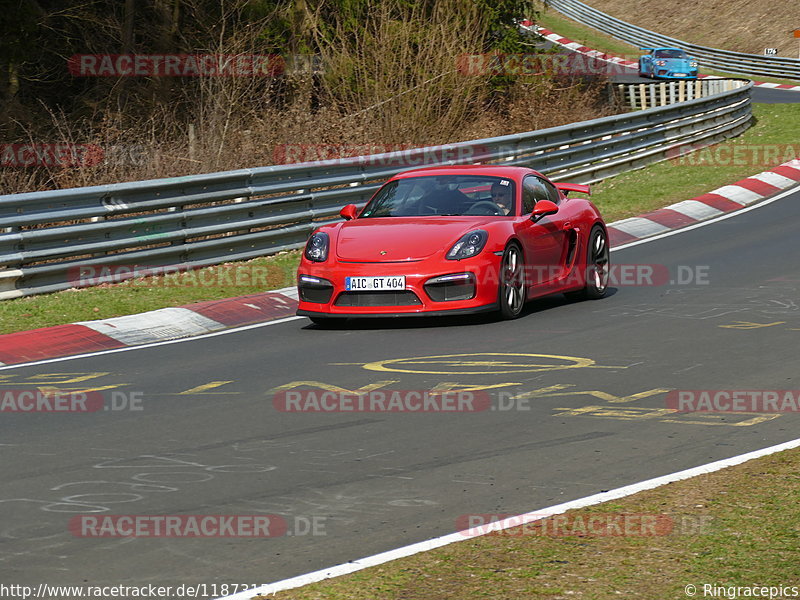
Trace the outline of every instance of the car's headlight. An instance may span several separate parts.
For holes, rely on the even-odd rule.
[[[304,256],[309,260],[315,262],[322,262],[326,260],[328,256],[330,243],[328,234],[323,232],[317,232],[310,237],[306,245]]]
[[[662,60],[658,60],[654,63],[658,66],[664,66],[666,65],[666,61]]]
[[[695,68],[699,66],[699,65],[698,61],[691,61],[690,64],[691,67]]]
[[[459,260],[475,256],[481,252],[488,239],[488,233],[483,230],[474,230],[464,235],[457,241],[446,255],[446,259],[451,260]]]

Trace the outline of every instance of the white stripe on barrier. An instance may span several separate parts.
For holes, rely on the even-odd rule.
[[[658,234],[670,230],[670,228],[645,218],[637,217],[632,217],[618,221],[609,226],[636,237],[643,237]]]
[[[697,220],[717,216],[724,212],[706,204],[695,200],[687,200],[665,207],[666,209],[670,209]]]
[[[798,183],[798,181],[770,171],[766,171],[759,174],[749,177],[749,179],[755,179],[782,189]]]
[[[164,308],[139,314],[94,321],[77,322],[78,325],[82,325],[127,345],[137,345],[177,338],[195,336],[223,329],[225,325],[185,308]]]
[[[762,195],[737,185],[728,185],[714,190],[709,193],[717,194],[744,206],[761,199],[765,197]]]

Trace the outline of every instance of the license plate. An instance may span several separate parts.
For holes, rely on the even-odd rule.
[[[386,291],[405,290],[406,287],[405,276],[385,276],[381,277],[345,277],[345,287],[347,291]]]
[[[674,73],[674,76],[679,77],[685,77],[686,75],[686,73]]]

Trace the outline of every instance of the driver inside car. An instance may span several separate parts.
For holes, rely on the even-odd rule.
[[[491,199],[502,211],[502,215],[508,215],[511,211],[512,206],[511,197],[511,191],[510,186],[505,186],[498,182],[493,184],[491,188]]]

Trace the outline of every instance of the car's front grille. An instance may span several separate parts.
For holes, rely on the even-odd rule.
[[[407,290],[405,291],[354,292],[345,292],[339,295],[334,303],[336,306],[349,307],[373,307],[396,306],[406,306],[423,305],[417,294]]]

